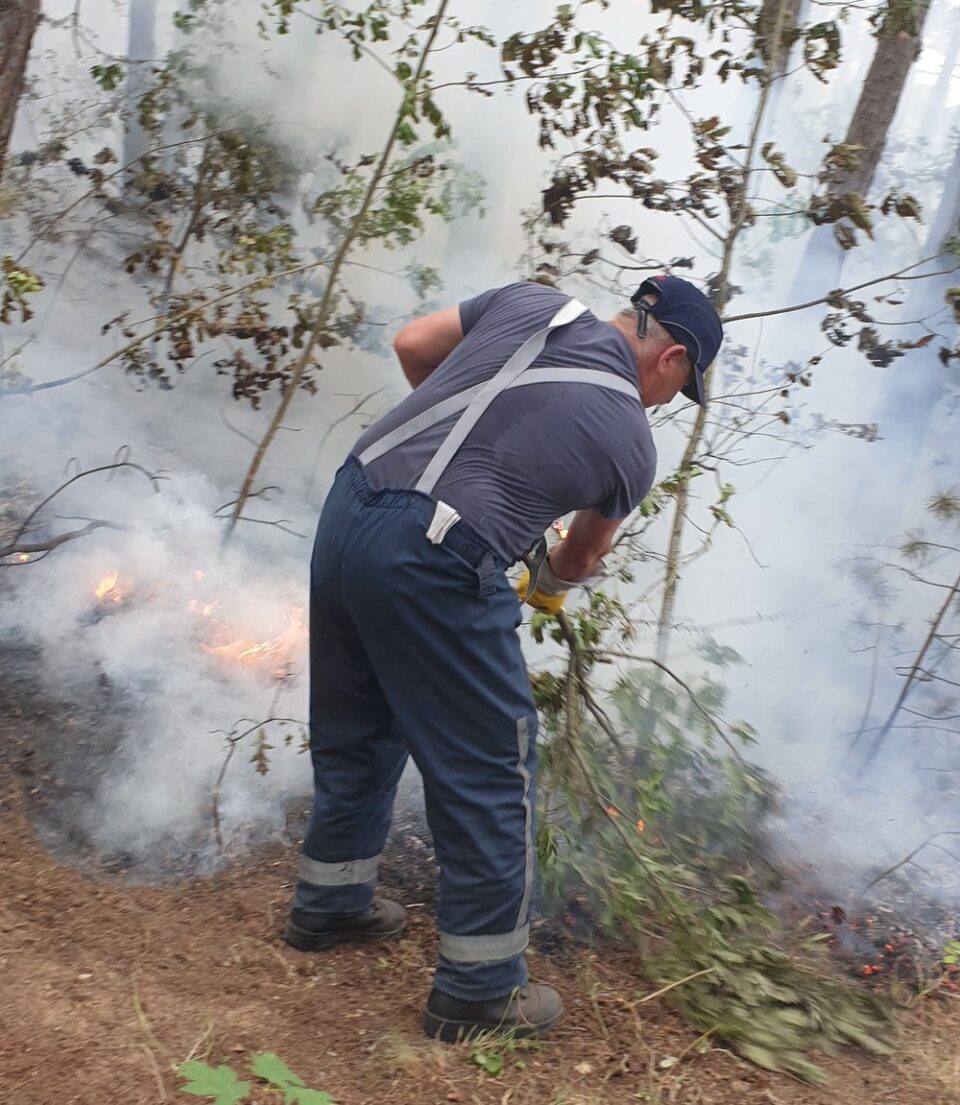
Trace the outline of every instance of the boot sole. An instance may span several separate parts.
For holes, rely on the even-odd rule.
[[[344,930],[324,932],[315,932],[298,927],[292,921],[288,921],[283,936],[285,942],[298,950],[307,952],[318,951],[340,944],[368,945],[388,941],[399,937],[406,928],[406,920],[390,931],[354,931]]]
[[[559,1011],[553,1018],[540,1024],[523,1023],[511,1024],[452,1020],[440,1017],[427,1010],[423,1016],[423,1027],[427,1036],[445,1043],[454,1044],[467,1041],[479,1035],[486,1033],[509,1035],[516,1039],[527,1039],[539,1037],[555,1027],[562,1020],[563,1010]]]

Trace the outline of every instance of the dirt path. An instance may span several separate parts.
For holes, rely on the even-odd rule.
[[[376,1105],[460,1102],[481,1105],[603,1105],[616,1102],[681,1103],[685,1105],[954,1105],[960,1101],[959,1013],[942,1004],[912,1016],[898,1061],[879,1065],[853,1056],[827,1063],[834,1081],[817,1090],[745,1066],[723,1051],[688,1052],[679,1065],[664,1070],[660,1062],[689,1048],[696,1036],[656,1002],[637,1008],[635,998],[650,988],[637,977],[637,964],[621,953],[582,953],[566,963],[534,955],[532,973],[564,990],[570,1013],[548,1045],[505,1054],[503,1073],[493,1078],[471,1061],[470,1049],[431,1044],[420,1033],[419,1012],[431,978],[435,929],[424,909],[412,908],[409,934],[397,944],[376,949],[337,949],[320,956],[305,956],[285,947],[277,937],[288,903],[293,851],[276,852],[210,880],[157,888],[100,880],[54,862],[40,844],[24,813],[22,790],[8,772],[0,781],[0,1100],[18,1105],[138,1105],[199,1100],[179,1094],[175,1066],[192,1056],[242,1067],[254,1051],[274,1050],[312,1086],[327,1090],[339,1105]],[[280,1101],[262,1091],[256,1101]]]

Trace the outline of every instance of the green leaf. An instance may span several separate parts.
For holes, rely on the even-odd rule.
[[[328,1093],[307,1087],[303,1080],[284,1063],[276,1053],[268,1052],[255,1055],[250,1066],[251,1071],[255,1076],[283,1093],[285,1105],[334,1105],[334,1100]]]
[[[476,1049],[471,1056],[473,1062],[487,1073],[493,1077],[497,1076],[501,1073],[503,1066],[503,1057],[498,1053],[494,1052],[490,1053],[486,1052],[481,1049]]]
[[[245,1099],[250,1091],[251,1083],[239,1080],[235,1072],[229,1067],[225,1065],[214,1067],[200,1061],[191,1061],[180,1065],[179,1073],[188,1083],[181,1088],[184,1093],[195,1096],[212,1098],[213,1105],[232,1105]]]
[[[287,1093],[286,1105],[335,1105],[334,1100],[327,1092],[307,1088]]]
[[[288,1087],[305,1087],[303,1080],[290,1069],[274,1052],[258,1053],[254,1056],[250,1066],[251,1074],[285,1091]]]

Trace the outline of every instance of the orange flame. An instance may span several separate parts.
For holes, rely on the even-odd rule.
[[[635,823],[637,831],[642,834],[645,830],[645,821],[640,817]]]
[[[119,573],[115,571],[102,578],[94,588],[94,595],[100,601],[107,601],[118,603],[123,601],[125,594],[119,582]]]
[[[289,675],[296,656],[306,641],[308,630],[304,620],[304,609],[292,606],[288,612],[288,624],[285,630],[271,639],[257,641],[245,638],[239,638],[220,645],[201,645],[204,651],[225,660],[267,669],[273,677],[282,678]]]
[[[215,601],[203,603],[196,599],[190,599],[187,605],[188,612],[197,613],[204,617],[208,617],[216,610],[220,608],[220,603]]]
[[[620,812],[615,806],[611,805],[606,808],[606,815],[612,819],[619,817]]]
[[[30,560],[29,554],[19,554],[18,558],[18,562],[24,563]]]

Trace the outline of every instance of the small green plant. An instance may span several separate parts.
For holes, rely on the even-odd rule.
[[[947,966],[954,966],[960,964],[960,940],[950,939],[945,946],[942,962]]]
[[[503,1055],[488,1044],[475,1045],[471,1052],[471,1062],[478,1066],[490,1076],[495,1077],[501,1073],[503,1068]]]
[[[506,1056],[519,1050],[538,1047],[536,1041],[517,1038],[511,1030],[502,1032],[483,1032],[470,1039],[470,1062],[492,1077],[496,1077],[503,1073],[506,1063]],[[513,1065],[520,1070],[526,1066],[524,1059],[514,1058]]]
[[[235,1105],[248,1099],[253,1087],[252,1082],[241,1080],[230,1066],[224,1064],[214,1067],[203,1061],[193,1060],[180,1065],[179,1074],[186,1082],[181,1088],[182,1092],[193,1096],[209,1098],[214,1105]],[[250,1072],[259,1083],[283,1094],[284,1105],[335,1105],[333,1098],[325,1092],[309,1088],[274,1052],[254,1054],[249,1067]]]

